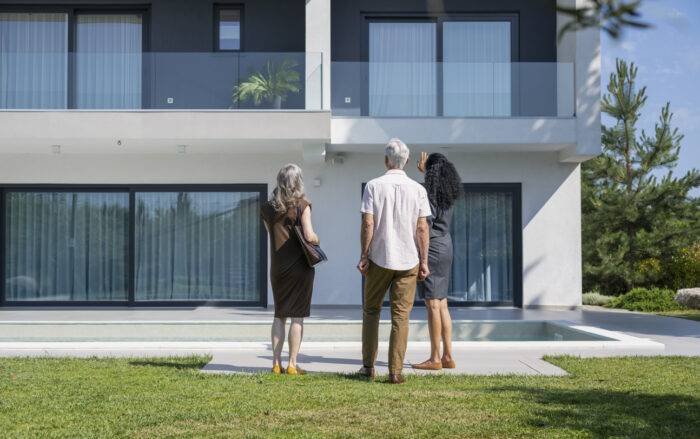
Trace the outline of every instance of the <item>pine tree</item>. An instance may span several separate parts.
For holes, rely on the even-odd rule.
[[[637,68],[617,59],[617,72],[612,74],[602,102],[602,111],[615,119],[616,123],[610,127],[602,126],[603,154],[582,165],[582,231],[583,237],[584,291],[597,291],[608,294],[620,294],[639,286],[649,286],[661,280],[660,267],[674,255],[678,248],[692,245],[700,239],[700,199],[689,197],[690,190],[700,187],[700,174],[696,168],[680,178],[674,177],[672,169],[676,166],[683,136],[671,125],[672,115],[669,102],[663,107],[652,137],[643,132],[638,137],[636,126],[646,99],[646,87],[637,90],[635,83]],[[667,169],[666,175],[659,179],[653,174]]]

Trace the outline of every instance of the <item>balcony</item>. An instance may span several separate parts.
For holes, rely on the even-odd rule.
[[[332,62],[332,143],[337,144],[370,144],[381,143],[392,136],[400,136],[409,143],[442,146],[467,145],[470,151],[492,151],[500,145],[506,150],[511,146],[519,150],[559,150],[576,141],[575,112],[574,63],[468,63],[446,62],[418,63]]]
[[[122,151],[134,147],[154,151],[162,149],[173,150],[179,144],[201,149],[248,148],[258,142],[273,147],[326,142],[330,139],[330,114],[322,108],[321,53],[180,52],[144,53],[4,53],[0,54],[0,151],[24,152],[45,151],[50,145],[60,145],[64,151],[89,152],[98,150],[102,147]]]

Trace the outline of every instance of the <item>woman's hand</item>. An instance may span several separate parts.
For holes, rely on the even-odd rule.
[[[425,164],[429,155],[425,152],[421,152],[421,156],[420,160],[417,161],[417,167],[419,171],[425,175],[426,173]]]

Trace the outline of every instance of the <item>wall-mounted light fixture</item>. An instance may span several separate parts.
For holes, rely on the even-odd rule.
[[[177,153],[180,154],[185,154],[186,152],[186,145],[177,145]]]

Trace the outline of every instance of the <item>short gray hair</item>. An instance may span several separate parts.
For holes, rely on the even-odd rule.
[[[404,142],[397,138],[392,138],[388,143],[385,148],[385,156],[388,160],[390,167],[395,168],[402,169],[405,165],[408,159],[409,155],[409,149]]]

